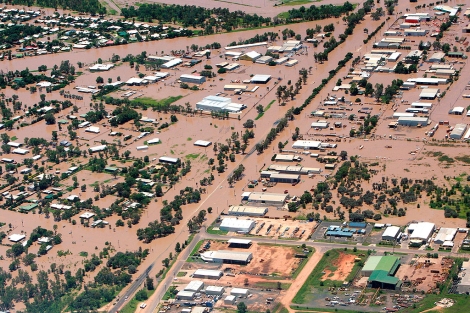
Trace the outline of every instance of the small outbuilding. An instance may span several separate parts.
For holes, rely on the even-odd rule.
[[[179,291],[176,296],[176,299],[179,300],[193,300],[195,292],[191,291],[187,291],[183,290],[184,291]]]
[[[236,300],[236,297],[232,295],[227,295],[229,296],[225,297],[224,302],[225,305],[234,305]]]

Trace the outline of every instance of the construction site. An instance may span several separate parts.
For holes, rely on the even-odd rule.
[[[422,256],[413,258],[409,264],[402,264],[396,273],[396,277],[400,279],[403,282],[401,290],[405,292],[423,292],[428,293],[439,292],[439,284],[445,282],[454,263],[453,259],[447,257],[429,258]]]

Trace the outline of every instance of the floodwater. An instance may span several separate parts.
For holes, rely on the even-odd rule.
[[[207,160],[215,157],[212,147],[204,148],[192,146],[194,141],[200,139],[223,143],[234,132],[243,131],[242,124],[248,119],[254,119],[258,114],[253,107],[259,104],[266,106],[275,99],[270,109],[256,122],[255,139],[251,140],[247,152],[266,136],[275,121],[283,116],[290,107],[300,105],[345,55],[349,50],[356,56],[370,51],[372,42],[363,48],[362,43],[366,36],[361,29],[373,30],[382,22],[367,20],[356,27],[354,34],[343,44],[329,55],[329,61],[322,64],[314,63],[313,53],[322,51],[321,43],[316,49],[308,45],[308,55],[296,55],[300,63],[291,69],[281,65],[273,68],[243,61],[239,62],[242,66],[232,74],[219,75],[214,81],[204,83],[202,91],[186,91],[171,85],[181,74],[203,69],[204,64],[214,65],[221,62],[220,53],[213,51],[210,60],[205,60],[193,68],[169,71],[171,76],[166,81],[144,87],[126,87],[140,95],[160,99],[179,94],[185,96],[175,104],[184,105],[188,101],[192,106],[203,97],[223,91],[223,86],[231,80],[249,78],[250,74],[270,74],[275,78],[282,78],[279,84],[295,83],[299,76],[299,69],[312,67],[312,72],[297,98],[280,107],[273,91],[277,79],[273,79],[254,94],[243,94],[240,99],[228,94],[234,101],[249,104],[239,121],[235,119],[223,120],[178,114],[178,122],[166,129],[137,141],[131,140],[121,152],[129,150],[134,158],[148,155],[151,159],[164,155],[191,159],[192,169],[188,175],[165,195],[164,199],[171,201],[186,186],[196,187],[200,179],[209,176]],[[99,254],[105,242],[110,242],[118,251],[135,250],[141,247],[150,249],[151,253],[138,270],[145,269],[149,264],[156,263],[152,275],[160,270],[162,260],[174,251],[175,244],[188,238],[187,220],[201,209],[213,208],[213,213],[208,216],[208,224],[231,204],[238,204],[240,197],[249,179],[258,179],[259,171],[271,163],[272,154],[277,152],[277,142],[288,142],[287,149],[292,145],[291,135],[298,126],[301,134],[317,134],[309,128],[312,120],[308,115],[330,94],[338,78],[347,76],[350,62],[323,90],[306,110],[296,117],[263,154],[237,155],[234,163],[228,162],[228,171],[220,175],[214,172],[215,180],[203,195],[200,203],[183,206],[184,219],[172,235],[144,244],[137,240],[136,230],[159,218],[162,200],[152,201],[143,214],[139,224],[132,227],[115,227],[117,216],[109,217],[111,228],[84,229],[79,223],[75,226],[66,221],[57,222],[38,214],[21,215],[7,210],[2,213],[3,221],[11,221],[13,229],[11,233],[30,232],[39,225],[50,230],[56,223],[64,242],[54,248],[49,254],[38,259],[39,269],[47,269],[52,261],[63,264],[74,273],[82,264],[83,258],[78,255],[82,251]],[[347,150],[349,155],[361,155],[361,159],[370,162],[378,159],[380,171],[369,183],[380,181],[382,176],[399,177],[405,174],[411,178],[421,178],[436,175],[436,183],[444,184],[443,175],[459,176],[462,168],[440,166],[435,159],[420,154],[410,155],[409,151],[430,149],[420,141],[406,141],[405,138],[424,137],[424,129],[400,130],[403,140],[378,139],[374,140],[349,139],[338,144],[338,151]],[[114,53],[123,57],[130,53],[134,55],[144,50],[151,54],[183,49],[192,44],[204,45],[216,41],[224,46],[233,41],[245,39],[266,31],[281,31],[285,28],[290,28],[304,36],[306,28],[329,24],[332,19],[272,28],[198,38],[183,38],[72,52],[1,62],[0,68],[4,71],[26,68],[35,69],[42,64],[51,67],[63,60],[93,64],[98,58],[109,59]],[[408,207],[406,217],[382,219],[388,222],[403,224],[411,220],[429,220],[445,226],[465,224],[462,220],[444,219],[442,211],[429,210],[424,199],[420,209]],[[104,73],[91,73],[86,70],[76,81],[76,85],[94,85],[97,76],[115,81],[118,75],[123,81],[138,74],[125,64]],[[17,142],[23,142],[24,138],[39,137],[49,139],[53,130],[59,130],[57,125],[46,126],[42,121],[33,127],[25,127],[12,130],[9,135],[18,137]],[[300,195],[325,177],[318,175],[311,179],[306,178],[297,186],[279,184],[269,189],[270,192],[282,192],[287,189],[291,195]],[[95,145],[102,140],[113,141],[117,138],[109,136],[110,126],[97,125],[102,129],[99,135],[86,134],[82,128],[78,132],[79,144],[85,147]],[[95,193],[89,185],[96,181],[115,184],[112,175],[81,172],[79,176],[79,185],[88,184],[87,191],[83,193],[83,197],[93,197]],[[12,91],[4,90],[7,97],[17,94],[24,105],[30,106],[39,101],[39,93],[31,94],[25,90]],[[225,180],[228,173],[241,163],[245,166],[245,177],[230,188]],[[468,73],[463,75],[452,87],[445,100],[461,102],[458,93],[468,80]],[[464,118],[445,115],[448,107],[439,106],[432,112],[431,119],[437,120],[445,117],[453,123]],[[144,116],[155,118],[161,123],[170,120],[170,114],[142,110]],[[136,147],[142,145],[144,141],[156,137],[160,138],[163,143],[149,147],[147,151],[137,151]],[[72,100],[79,108],[78,116],[89,110],[90,96],[84,95],[84,101]],[[133,134],[134,138],[140,133],[129,123],[113,130],[123,131],[124,135]],[[374,74],[371,81],[387,83],[396,75]],[[315,159],[305,156],[301,165],[311,167],[323,167]],[[384,121],[376,129],[376,137],[391,134]],[[373,112],[383,112],[385,116],[391,115],[391,106],[376,105]],[[97,202],[100,207],[107,207],[115,198],[109,196]],[[336,38],[345,29],[343,23],[334,21]],[[418,93],[415,89],[405,94],[406,100],[413,102]],[[52,167],[63,171],[70,167],[71,163],[61,163]],[[58,258],[56,250],[69,251],[73,254]],[[57,91],[47,95],[47,99],[62,99]],[[340,131],[348,134],[353,125],[347,122],[347,127]],[[71,112],[70,108],[61,112],[57,120]],[[451,154],[455,156],[462,152],[463,148],[455,148]],[[400,3],[398,11],[408,8],[408,3]],[[0,266],[7,268],[10,260],[2,260]],[[67,135],[64,129],[60,134],[60,139],[66,139]],[[9,156],[20,162],[25,156]],[[74,84],[65,89],[73,93]],[[369,184],[363,183],[363,189],[371,188]],[[152,73],[141,68],[140,72],[147,74]],[[442,139],[444,131],[435,135]],[[255,191],[261,191],[262,186],[256,186]],[[92,279],[94,273],[89,273],[87,279]],[[80,193],[79,188],[69,194]],[[34,246],[30,252],[35,252],[38,247]],[[385,145],[391,145],[393,149],[386,149]],[[0,253],[4,254],[4,247],[0,247]],[[359,106],[353,105],[356,114]],[[386,31],[385,26],[377,36]],[[256,48],[260,52],[264,52],[264,48]],[[110,112],[114,107],[106,105]],[[64,185],[72,184],[69,179]]]

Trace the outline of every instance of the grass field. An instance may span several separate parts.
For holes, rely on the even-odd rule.
[[[359,254],[367,255],[367,252],[358,250],[355,252],[349,249],[346,251],[343,249],[333,249],[325,253],[322,258],[317,265],[313,270],[303,285],[299,290],[295,297],[293,298],[292,302],[296,304],[302,304],[306,302],[306,297],[311,291],[311,287],[320,287],[322,283],[325,286],[341,285],[344,282],[338,281],[326,280],[322,282],[321,279],[324,274],[322,273],[327,269],[333,271],[337,270],[333,265],[335,260],[339,259],[340,253],[351,254],[359,257]],[[347,282],[352,279],[357,271],[360,267],[360,262],[356,262],[353,267],[350,273],[346,279]],[[362,257],[363,261],[366,257]]]
[[[260,119],[264,114],[266,111],[267,113],[267,111],[275,101],[276,100],[272,100],[266,107],[267,108],[264,108],[263,112],[259,113],[255,119],[256,120]]]
[[[141,105],[143,105],[149,108],[160,109],[164,109],[162,108],[168,107],[173,103],[182,98],[183,96],[179,95],[177,96],[171,96],[160,100],[152,99],[154,98],[144,97],[138,98],[131,101],[132,104]]]

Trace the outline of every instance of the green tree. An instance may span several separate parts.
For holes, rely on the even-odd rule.
[[[243,302],[239,302],[237,305],[237,313],[247,313],[247,307],[245,303]]]

